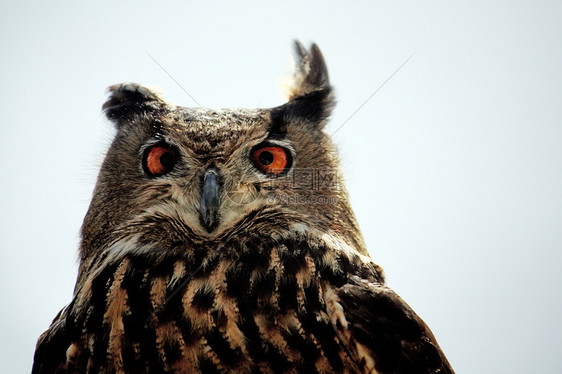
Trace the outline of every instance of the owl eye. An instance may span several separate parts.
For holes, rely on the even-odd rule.
[[[286,149],[276,146],[259,146],[253,150],[252,149],[251,156],[252,160],[257,168],[263,173],[273,175],[280,175],[288,171],[291,165],[291,155]]]
[[[168,145],[156,145],[149,148],[145,151],[143,162],[143,168],[146,174],[153,177],[161,176],[171,171],[177,162],[177,151]]]

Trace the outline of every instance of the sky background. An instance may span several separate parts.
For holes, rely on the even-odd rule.
[[[87,209],[101,161],[114,133],[111,125],[100,113],[107,85],[129,81],[159,86],[172,104],[197,106],[150,55],[204,107],[269,107],[284,103],[278,80],[288,75],[293,39],[317,43],[324,53],[339,102],[327,131],[333,135],[340,150],[351,201],[373,258],[385,268],[388,282],[430,326],[457,373],[561,373],[562,340],[562,3],[558,1],[468,1],[242,2],[117,2],[4,1],[0,1],[0,124],[2,132],[0,151],[0,372],[21,373],[30,371],[36,339],[48,326],[58,311],[70,301],[76,275],[80,225]],[[358,112],[354,113],[412,53],[413,57]]]

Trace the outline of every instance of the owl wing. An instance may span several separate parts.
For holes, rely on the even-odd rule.
[[[335,309],[340,310],[340,315],[332,319],[339,321],[336,325],[347,344],[348,352],[353,352],[367,372],[386,373],[417,373],[421,374],[440,373],[454,373],[451,367],[427,325],[416,314],[394,291],[384,285],[367,281],[353,275],[346,284],[335,290],[338,305]]]
[[[32,370],[32,374],[45,373],[50,373],[65,372],[67,359],[66,355],[66,351],[70,344],[70,339],[67,324],[67,320],[70,306],[68,306],[60,311],[53,321],[50,327],[39,337],[36,348]]]

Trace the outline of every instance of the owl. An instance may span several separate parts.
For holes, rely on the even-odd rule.
[[[116,135],[106,155],[81,232],[79,271],[72,300],[38,339],[32,373],[402,373],[454,373],[428,327],[400,297],[385,285],[383,270],[369,256],[344,186],[337,150],[324,129],[335,102],[323,56],[315,43],[308,49],[296,41],[296,67],[285,105],[266,109],[220,109],[186,108],[168,103],[153,89],[130,83],[112,86],[102,110],[116,128]]]

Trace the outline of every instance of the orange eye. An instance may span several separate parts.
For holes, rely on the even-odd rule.
[[[251,152],[251,156],[254,163],[259,170],[266,174],[281,175],[289,169],[291,165],[291,157],[289,152],[283,148],[276,146],[263,146],[265,147],[256,148]]]
[[[148,175],[156,177],[161,176],[171,171],[175,165],[177,160],[177,153],[174,149],[167,146],[157,145],[148,149],[145,153],[143,164],[143,168]]]

